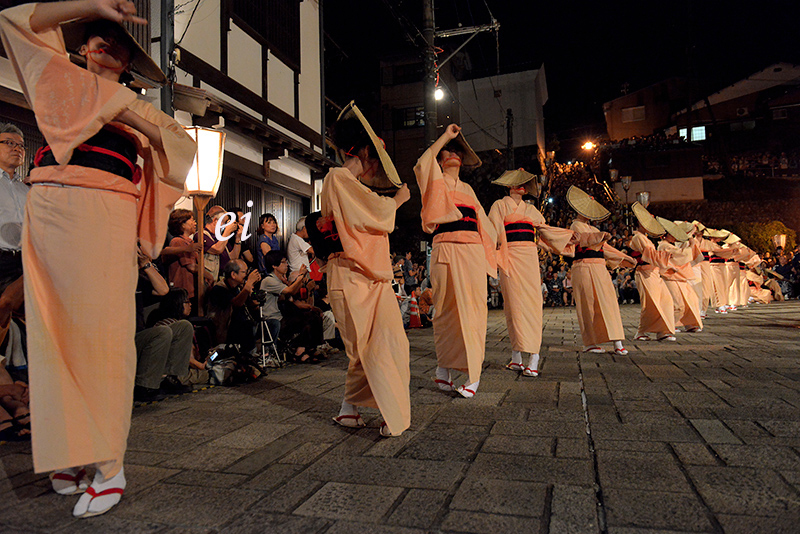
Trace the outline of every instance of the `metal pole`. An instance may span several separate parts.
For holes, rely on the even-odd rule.
[[[437,76],[435,63],[436,59],[434,44],[435,32],[433,4],[433,0],[424,0],[423,7],[423,28],[422,33],[426,43],[425,59],[424,63],[425,69],[423,89],[424,93],[425,133],[425,145],[429,146],[437,139],[437,126],[438,120],[436,108],[436,102],[434,94]]]
[[[167,76],[169,82],[161,88],[160,96],[161,98],[161,110],[168,115],[173,116],[172,101],[172,87],[171,70],[172,58],[174,47],[174,0],[161,0],[161,25],[160,48],[160,64],[161,68]]]
[[[510,107],[507,111],[506,119],[507,141],[507,170],[513,170],[515,167],[514,146],[513,139],[513,122],[514,122],[512,109]]]

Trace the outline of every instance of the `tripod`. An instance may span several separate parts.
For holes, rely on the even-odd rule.
[[[277,347],[277,341],[273,338],[267,322],[267,318],[263,318],[263,313],[260,305],[258,308],[261,346],[260,353],[258,357],[258,362],[261,367],[282,367],[285,362],[285,357],[281,359],[281,354]]]

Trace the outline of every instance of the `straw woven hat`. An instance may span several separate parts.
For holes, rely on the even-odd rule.
[[[730,233],[724,230],[719,230],[708,228],[703,229],[703,236],[709,238],[718,238],[722,239],[727,237]]]
[[[497,179],[492,182],[494,184],[511,188],[522,186],[525,186],[526,191],[533,196],[539,196],[539,187],[536,176],[521,168],[519,169],[506,171]]]
[[[724,241],[725,244],[732,244],[737,243],[741,241],[741,238],[735,234],[734,233],[730,233],[726,239]]]
[[[336,121],[352,119],[356,117],[368,135],[379,157],[381,165],[381,170],[374,175],[370,180],[361,180],[365,185],[374,191],[379,193],[384,192],[394,192],[403,185],[398,173],[393,163],[386,150],[383,142],[376,134],[363,114],[352,100],[342,111]],[[338,147],[338,149],[347,151],[347,147]]]
[[[697,220],[695,220],[691,222],[691,224],[698,228],[701,232],[706,230],[707,227]]]
[[[60,24],[66,48],[70,52],[77,54],[80,48],[91,35],[87,35],[87,30],[91,32],[95,24],[101,25],[106,24],[114,30],[119,30],[120,34],[125,36],[128,45],[134,51],[130,61],[130,66],[132,71],[157,85],[164,85],[168,82],[165,74],[125,27],[125,26],[114,21],[104,19],[92,20],[79,19]]]
[[[566,193],[567,200],[571,207],[579,214],[593,221],[601,221],[610,216],[610,212],[586,192],[572,184]]]
[[[694,233],[696,229],[694,225],[690,222],[686,221],[675,221],[673,222],[691,237]]]
[[[459,131],[458,135],[453,139],[447,143],[443,149],[448,149],[448,147],[460,150],[463,154],[461,164],[462,167],[478,168],[483,163],[476,153],[468,143],[462,132]]]
[[[657,216],[657,220],[670,235],[680,242],[684,242],[689,240],[689,235],[677,225],[671,221]]]
[[[664,228],[656,219],[639,201],[633,203],[632,208],[631,208],[641,226],[646,230],[648,234],[655,237],[663,235],[666,231]]]

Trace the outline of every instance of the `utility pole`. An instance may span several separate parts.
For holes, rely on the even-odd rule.
[[[506,116],[507,144],[507,170],[514,170],[515,166],[513,134],[513,121],[514,123],[512,108],[508,108]]]
[[[161,110],[168,115],[173,116],[174,114],[172,107],[172,90],[171,81],[172,58],[174,46],[174,0],[161,0],[161,11],[160,60],[160,64],[161,68],[167,76],[168,80],[167,84],[162,87],[160,92],[161,106]]]
[[[437,138],[437,127],[438,123],[437,106],[434,94],[436,83],[437,74],[435,46],[434,42],[435,36],[435,26],[434,19],[433,0],[424,0],[423,25],[422,33],[426,44],[424,63],[425,71],[423,88],[424,94],[425,134],[425,146],[430,146]]]

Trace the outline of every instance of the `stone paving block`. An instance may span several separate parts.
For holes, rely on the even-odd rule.
[[[700,439],[692,428],[687,424],[667,419],[657,423],[656,422],[631,424],[592,424],[592,433],[595,439],[602,440],[660,441],[679,442],[699,442]]]
[[[299,515],[336,519],[351,520],[356,519],[363,522],[378,523],[388,513],[403,492],[402,488],[394,487],[328,482],[293,512]]]
[[[288,438],[282,438],[272,442],[266,446],[258,449],[243,457],[241,455],[237,461],[229,462],[225,468],[226,472],[249,475],[257,472],[298,448],[302,443],[294,439]]]
[[[309,477],[319,480],[349,483],[413,488],[447,490],[461,477],[467,464],[462,462],[428,461],[411,459],[350,457],[332,458],[326,456],[308,468],[304,474]]]
[[[300,473],[295,476],[291,477],[283,484],[273,488],[268,495],[262,497],[252,508],[271,512],[290,513],[325,484],[325,482],[314,479],[305,473]]]
[[[608,488],[636,489],[647,490],[656,487],[663,491],[676,492],[691,492],[691,488],[685,479],[673,457],[667,454],[599,450],[597,454],[598,467],[600,478],[600,482],[604,490]]]
[[[191,454],[184,454],[176,455],[160,463],[160,467],[180,469],[191,469],[197,467],[197,458],[203,458],[202,464],[205,469],[212,471],[219,471],[224,469],[238,460],[252,453],[251,449],[237,448],[221,448],[212,444],[208,443],[192,449]]]
[[[695,532],[713,532],[714,528],[707,516],[707,511],[695,494],[676,493],[608,488],[603,493],[609,527],[640,527],[653,529]]]
[[[720,460],[708,449],[706,445],[698,443],[675,443],[671,445],[681,463],[685,465],[707,465],[711,466],[720,465]]]
[[[141,451],[134,451],[128,450],[126,452],[124,461],[125,465],[141,465],[154,466],[159,464],[164,461],[173,457],[173,455],[168,453],[161,453]]]
[[[486,439],[481,448],[480,453],[493,453],[513,455],[521,455],[552,456],[552,452],[554,448],[554,437],[531,437],[523,436],[491,435]]]
[[[420,434],[418,432],[407,430],[402,435],[388,439],[383,439],[377,442],[371,447],[365,451],[362,455],[367,456],[383,457],[387,458],[396,456],[402,450]]]
[[[283,484],[302,470],[301,466],[286,464],[273,464],[268,467],[257,475],[251,478],[242,485],[243,489],[249,489],[265,491],[270,491]]]
[[[146,432],[148,433],[138,433],[130,437],[128,441],[128,449],[132,451],[138,451],[177,454],[181,454],[196,448],[200,444],[208,440],[192,436],[179,434],[155,433]]]
[[[584,458],[588,459],[591,458],[588,446],[587,437],[581,438],[557,438],[556,449],[556,456],[560,458]]]
[[[750,467],[758,469],[772,469],[778,471],[800,471],[800,457],[790,447],[773,447],[762,445],[737,445],[715,444],[711,445],[727,466]]]
[[[175,469],[167,469],[159,467],[141,466],[130,465],[125,467],[125,476],[128,486],[125,491],[127,495],[132,495],[138,492],[150,490],[149,488],[180,472]]]
[[[342,521],[336,521],[330,528],[325,531],[325,534],[363,534],[371,529],[375,529],[375,525],[356,522]],[[394,526],[382,524],[379,530],[380,534],[428,534],[431,531],[407,527]],[[377,532],[377,530],[372,531]]]
[[[771,470],[730,467],[686,467],[695,486],[713,512],[719,513],[774,517],[800,513],[800,501],[795,490]]]
[[[311,517],[302,517],[294,515],[270,513],[258,509],[257,504],[232,521],[225,525],[221,532],[241,534],[261,534],[265,533],[276,534],[302,534],[320,532],[331,522],[323,518]]]
[[[484,439],[483,437],[475,436],[465,436],[458,440],[449,440],[435,439],[425,436],[417,436],[417,438],[411,441],[406,447],[397,457],[404,458],[423,460],[467,462],[474,456]]]
[[[499,514],[538,517],[544,516],[547,484],[529,482],[502,480],[480,477],[474,477],[468,476],[463,482],[450,504],[451,509],[465,510],[493,514]]]
[[[705,441],[713,444],[717,443],[738,444],[742,443],[721,421],[710,419],[689,419],[689,421],[700,434]]]
[[[166,479],[164,483],[182,485],[200,488],[233,488],[240,487],[247,478],[247,476],[234,474],[192,470],[186,470],[178,473]]]
[[[534,436],[536,437],[552,436],[578,438],[586,436],[585,425],[581,422],[551,422],[547,421],[519,422],[498,421],[492,429],[492,435],[499,435]]]
[[[112,532],[115,534],[164,533],[169,527],[154,521],[137,521],[117,518],[112,515],[104,515],[96,517],[83,519],[73,519],[66,528],[58,530],[59,534],[94,534],[102,532]]]
[[[667,453],[668,450],[665,442],[651,441],[617,440],[613,439],[602,439],[594,438],[595,449],[600,450],[625,451],[648,452]]]
[[[332,443],[322,442],[313,442],[311,443],[304,443],[302,444],[280,459],[280,463],[288,463],[305,465],[310,463],[317,459],[323,453],[333,445]]]
[[[390,523],[406,527],[414,527],[424,529],[431,529],[445,510],[449,494],[443,491],[412,489],[404,496],[402,501],[389,518]]]
[[[800,519],[800,514],[796,513],[792,513],[777,517],[765,517],[738,515],[720,514],[716,516],[725,533],[728,534],[750,534],[773,533],[788,533],[797,532]]]
[[[50,491],[38,495],[28,496],[17,496],[14,491],[5,493],[0,501],[0,531],[16,533],[30,531],[43,532],[52,532],[52,525],[63,525],[78,521],[72,517],[72,509],[75,503],[75,499],[69,499]],[[124,505],[124,499],[119,506]]]
[[[444,519],[440,529],[445,532],[449,531],[482,534],[490,532],[534,532],[539,531],[541,520],[537,519],[495,514],[487,514],[463,511],[451,511]]]
[[[504,454],[495,454],[481,453],[469,467],[468,476],[473,477],[483,477],[497,479],[551,483],[562,483],[576,485],[587,485],[593,482],[592,466],[590,460],[552,458],[537,456],[523,456]]]
[[[596,499],[594,490],[590,487],[572,486],[557,483],[553,488],[553,492],[549,525],[549,534],[566,534],[593,533],[598,531],[598,524],[596,508]]]
[[[296,425],[291,425],[263,422],[257,422],[230,433],[213,441],[212,444],[218,447],[257,448],[262,447],[284,435],[298,428]]]

